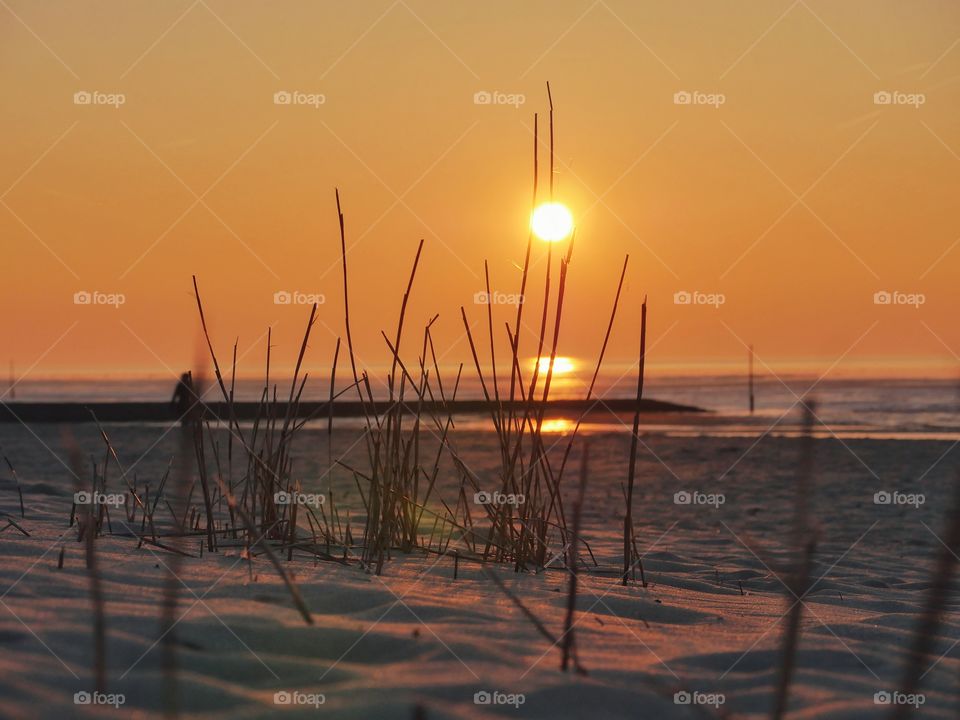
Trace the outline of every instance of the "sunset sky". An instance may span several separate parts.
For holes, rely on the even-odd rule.
[[[344,322],[334,187],[339,189],[346,219],[355,343],[364,366],[383,365],[389,356],[379,330],[392,332],[418,240],[426,243],[408,314],[411,340],[437,312],[436,343],[447,364],[471,361],[459,307],[483,330],[486,307],[473,303],[488,260],[494,293],[517,293],[531,207],[533,114],[545,129],[549,79],[556,104],[556,198],[571,207],[577,223],[560,354],[592,361],[599,349],[624,255],[631,255],[625,290],[609,352],[612,364],[629,364],[637,355],[641,299],[649,297],[651,371],[725,371],[745,364],[745,342],[776,372],[951,375],[960,361],[960,123],[960,6],[956,2],[806,1],[638,3],[621,0],[466,2],[383,0],[350,3],[196,0],[99,2],[0,0],[0,243],[0,359],[31,377],[166,374],[193,366],[200,338],[190,275],[198,277],[214,340],[224,357],[238,335],[245,372],[259,372],[265,330],[272,325],[279,366],[293,363],[309,308],[274,304],[275,292],[296,292],[324,297],[309,358],[314,369],[328,364]],[[547,246],[537,241],[525,346],[534,346]],[[75,292],[123,294],[122,306],[74,304]],[[722,297],[721,305],[675,303],[682,292]],[[876,304],[878,291],[919,298],[911,304]],[[541,147],[541,199],[547,198],[546,144]],[[299,93],[296,104],[275,104],[277,92]],[[514,310],[497,306],[498,334]],[[89,105],[75,102],[77,92],[97,93]],[[485,91],[508,103],[476,103]]]

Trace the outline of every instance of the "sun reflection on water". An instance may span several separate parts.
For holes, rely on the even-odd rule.
[[[553,375],[563,375],[570,374],[576,368],[572,358],[564,356],[558,356],[554,359],[553,366]],[[550,367],[550,356],[545,357],[541,357],[538,362],[538,369],[541,374],[546,373]]]
[[[573,430],[575,424],[572,420],[565,418],[544,419],[541,429],[543,433],[565,434]]]

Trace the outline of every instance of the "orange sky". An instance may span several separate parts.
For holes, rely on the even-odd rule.
[[[237,335],[248,373],[260,367],[264,331],[273,325],[278,363],[293,362],[308,310],[273,303],[277,290],[324,295],[310,358],[315,368],[328,363],[343,322],[334,187],[341,191],[347,221],[356,345],[363,364],[382,365],[388,353],[378,331],[392,331],[417,240],[426,242],[409,315],[411,349],[426,319],[439,312],[436,341],[448,364],[470,361],[458,307],[480,322],[486,309],[473,303],[488,259],[495,292],[516,293],[529,213],[533,113],[546,111],[545,80],[551,81],[557,106],[557,198],[573,208],[578,227],[560,347],[562,354],[592,359],[599,348],[623,255],[631,254],[626,290],[608,357],[617,364],[636,358],[640,299],[649,295],[652,370],[738,368],[750,341],[770,369],[888,374],[952,374],[960,360],[960,218],[956,207],[960,180],[960,6],[955,2],[716,2],[639,4],[631,2],[287,2],[5,2],[0,21],[0,198],[0,335],[3,357],[31,377],[179,372],[193,364],[199,338],[190,275],[198,275],[216,343],[225,357]],[[80,291],[124,294],[121,307],[73,304]],[[540,242],[529,319],[535,329],[546,249]],[[878,290],[922,295],[923,305],[874,304]],[[675,292],[723,295],[721,306],[674,304]],[[278,90],[324,96],[323,104],[275,105]],[[523,105],[474,103],[481,90],[524,95]],[[720,96],[723,104],[675,104],[676,92]],[[94,104],[74,104],[74,92],[102,92]],[[898,92],[892,104],[875,104],[875,92]],[[123,105],[97,104],[112,94],[123,94]],[[497,307],[499,328],[513,311]]]

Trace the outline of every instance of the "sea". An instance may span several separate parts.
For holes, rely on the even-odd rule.
[[[652,375],[644,379],[643,397],[700,408],[702,413],[659,415],[641,420],[644,433],[721,436],[755,436],[762,433],[787,436],[801,432],[808,418],[817,434],[841,437],[904,440],[960,440],[960,381],[951,379],[899,378],[841,379],[808,375],[760,375],[753,381],[753,412],[750,408],[750,384],[745,376],[719,375]],[[176,378],[48,379],[24,379],[0,396],[1,402],[163,402],[171,399]],[[579,433],[629,431],[629,420],[605,411],[604,399],[636,397],[636,371],[629,368],[600,374],[594,386],[595,411],[582,420]],[[585,398],[591,377],[574,374],[553,377],[550,398]],[[236,380],[235,397],[239,400],[259,400],[264,390],[263,378],[244,378]],[[459,399],[483,398],[483,387],[464,369],[456,394]],[[325,400],[330,396],[327,381],[310,379],[303,393],[303,400]],[[371,374],[371,386],[376,397],[386,397],[386,371]],[[274,389],[282,400],[290,395],[291,378],[271,378],[271,395]],[[568,432],[578,418],[551,417],[551,431]],[[464,418],[461,424],[478,432],[493,425],[484,417]],[[451,397],[456,383],[456,369],[441,377],[446,398]],[[213,401],[222,399],[220,389],[212,379],[205,380],[205,397]],[[346,400],[357,398],[345,381],[338,378],[337,388]],[[509,378],[498,378],[502,398],[509,395]],[[492,395],[491,380],[487,378],[487,391]],[[434,395],[439,398],[439,389],[434,382]]]

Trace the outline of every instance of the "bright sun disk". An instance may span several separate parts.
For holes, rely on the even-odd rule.
[[[531,214],[531,228],[534,234],[541,239],[548,242],[557,242],[567,237],[573,231],[573,216],[569,209],[561,203],[552,202],[539,205]]]

